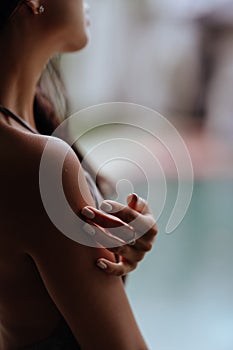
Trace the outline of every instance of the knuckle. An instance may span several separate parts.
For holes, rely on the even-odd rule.
[[[142,198],[140,198],[140,204],[142,207],[142,209],[148,209],[149,208],[148,201]]]
[[[151,251],[153,246],[152,243],[148,242],[145,246],[145,251],[147,252]]]
[[[158,232],[158,227],[156,222],[155,221],[153,228],[155,236]]]
[[[141,240],[140,243],[139,249],[140,248],[142,252],[147,252],[151,250],[153,246],[152,242],[150,241]]]
[[[141,212],[145,209],[146,206],[147,208],[147,204],[146,200],[140,197],[138,201],[137,202],[137,206],[136,204],[137,209]]]
[[[156,236],[158,232],[158,228],[156,222],[154,221],[150,223],[150,229],[148,231],[150,234],[151,235],[154,237]]]
[[[145,255],[145,251],[143,252],[142,252],[138,255],[137,262],[138,262],[142,261]]]

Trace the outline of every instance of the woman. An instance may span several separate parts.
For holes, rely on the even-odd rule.
[[[53,225],[44,209],[40,194],[38,176],[41,157],[49,136],[48,124],[42,124],[39,117],[47,102],[40,93],[40,79],[43,69],[53,54],[80,50],[86,45],[88,38],[82,0],[29,0],[25,1],[5,0],[0,2],[0,53],[1,57],[0,74],[1,79],[0,90],[0,132],[1,146],[0,153],[1,171],[0,178],[1,190],[0,271],[0,350],[25,349],[84,349],[139,350],[147,348],[138,328],[129,305],[120,276],[124,275],[136,267],[137,263],[151,247],[156,231],[156,225],[147,205],[144,201],[133,194],[128,199],[128,207],[112,201],[103,201],[102,210],[113,212],[110,216],[95,208],[99,197],[90,177],[86,176],[75,153],[65,142],[54,139],[54,148],[49,155],[52,163],[58,161],[65,150],[69,149],[64,163],[63,186],[66,197],[73,211],[94,227],[96,239],[107,242],[110,238],[113,243],[119,239],[105,233],[100,227],[114,227],[118,216],[122,221],[122,225],[128,229],[128,238],[133,232],[123,221],[128,222],[137,217],[139,226],[134,228],[136,233],[148,226],[148,232],[131,245],[127,244],[114,249],[94,248],[79,244],[68,238]],[[115,253],[119,256],[120,261],[116,262]],[[53,110],[46,114],[53,117]],[[76,229],[81,234],[81,226]],[[44,132],[38,132],[44,128]],[[79,186],[81,180],[82,189]]]

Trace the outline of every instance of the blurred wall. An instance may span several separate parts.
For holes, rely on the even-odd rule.
[[[96,1],[90,0],[92,24],[90,29],[91,37],[89,45],[83,51],[63,56],[63,66],[67,85],[72,104],[72,111],[76,111],[84,107],[105,102],[118,101],[131,102],[144,105],[155,109],[166,116],[187,119],[191,117],[200,118],[211,132],[219,132],[230,139],[233,131],[231,90],[233,86],[233,0],[213,0],[199,1],[184,0],[177,2],[169,0],[102,0]],[[219,35],[215,36],[217,27]]]

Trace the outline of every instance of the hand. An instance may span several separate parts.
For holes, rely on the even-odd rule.
[[[128,205],[124,205],[117,202],[108,200],[103,202],[99,210],[93,207],[85,207],[82,211],[86,221],[95,226],[90,226],[92,232],[95,236],[96,240],[109,250],[119,255],[120,259],[119,263],[114,263],[106,259],[101,258],[97,260],[97,265],[107,273],[113,275],[122,276],[134,270],[137,266],[138,262],[142,260],[146,252],[150,251],[152,248],[152,244],[157,233],[157,226],[155,221],[146,201],[134,194],[127,197],[127,201]]]

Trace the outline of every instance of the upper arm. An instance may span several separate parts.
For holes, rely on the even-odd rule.
[[[29,195],[34,197],[27,209],[28,217],[32,219],[31,226],[34,230],[25,233],[25,250],[34,260],[46,288],[52,299],[66,320],[83,350],[95,349],[128,350],[145,349],[145,345],[136,324],[125,293],[121,278],[107,275],[96,267],[96,261],[100,256],[114,261],[114,255],[104,248],[95,248],[78,243],[70,239],[56,227],[47,214],[41,201],[39,190],[33,187],[36,182],[31,182],[31,190]],[[64,162],[63,183],[65,195],[74,212],[78,213],[85,204],[94,205],[80,165],[75,154],[70,150]],[[51,176],[51,165],[56,166],[57,160],[64,150],[65,145],[59,144],[56,152],[49,155],[51,159],[49,176]],[[52,206],[60,206],[59,199],[54,192],[55,197]],[[85,235],[81,226],[77,226],[77,235]],[[76,181],[79,176],[81,181]],[[61,214],[60,209],[57,210]]]

